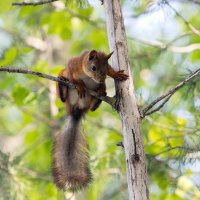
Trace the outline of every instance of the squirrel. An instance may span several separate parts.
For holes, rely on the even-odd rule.
[[[60,99],[66,106],[67,118],[67,123],[62,133],[56,134],[53,139],[53,151],[52,149],[53,156],[52,171],[54,182],[59,189],[74,191],[85,187],[92,181],[92,175],[89,166],[88,144],[87,143],[85,137],[81,131],[81,121],[87,111],[93,111],[97,109],[101,103],[101,100],[95,97],[90,95],[87,89],[94,91],[100,96],[106,96],[106,89],[105,80],[107,75],[118,81],[124,81],[128,79],[128,75],[124,74],[124,70],[116,71],[109,65],[108,60],[114,52],[108,54],[94,50],[86,51],[79,56],[71,59],[65,69],[61,70],[58,76],[59,80],[67,80],[74,84],[75,88],[69,87],[57,81],[57,92]]]

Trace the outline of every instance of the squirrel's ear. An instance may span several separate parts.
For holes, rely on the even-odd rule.
[[[91,52],[90,50],[89,56],[89,60],[92,60],[97,58],[97,51],[96,50],[92,50]]]
[[[106,56],[107,61],[110,57],[111,57],[114,52],[115,51],[112,52]]]

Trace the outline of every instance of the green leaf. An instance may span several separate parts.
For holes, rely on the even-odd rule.
[[[5,52],[4,59],[0,60],[0,64],[1,66],[11,64],[13,62],[17,55],[17,49],[14,47],[11,48]]]
[[[17,105],[23,105],[26,97],[28,96],[29,92],[30,91],[26,88],[20,85],[15,85],[15,86],[12,92],[12,96],[14,100]]]
[[[0,0],[0,13],[6,12],[10,10],[12,8],[12,4],[13,0],[9,0],[3,1],[5,0]]]
[[[72,37],[71,24],[71,19],[69,15],[64,11],[57,11],[59,12],[54,12],[54,13],[45,17],[43,17],[42,22],[43,24],[48,26],[48,33],[51,34],[56,34],[60,36],[63,40],[67,40],[71,38]]]
[[[37,6],[33,7],[35,6],[22,6],[20,9],[20,14],[19,12],[20,17],[23,17],[30,16],[30,14],[34,14],[34,12],[35,12],[39,9],[40,9],[39,5],[37,8]]]
[[[73,7],[71,8],[77,7],[84,8],[88,6],[89,5],[88,0],[66,0],[66,6],[69,7]]]
[[[77,12],[84,17],[88,17],[91,16],[94,10],[92,7],[88,7],[90,8],[82,9],[78,9],[78,11]]]
[[[23,47],[25,48],[21,48],[20,51],[22,53],[31,53],[29,52],[33,51],[33,49],[29,47]]]
[[[64,66],[54,66],[51,70],[51,74],[54,75],[58,75],[58,74],[61,70],[65,68]]]

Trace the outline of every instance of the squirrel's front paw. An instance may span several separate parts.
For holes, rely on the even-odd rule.
[[[120,109],[120,96],[119,95],[115,95],[115,101],[113,107],[116,111],[119,111]]]
[[[64,101],[65,103],[67,96],[67,87],[64,83],[60,82],[58,82],[57,85],[57,89],[58,95],[63,103]],[[67,78],[62,76],[58,76],[58,79],[62,81],[66,82],[69,80]]]
[[[84,98],[85,97],[86,89],[84,85],[78,84],[80,85],[76,85],[76,88],[78,92],[78,94],[80,98]]]
[[[61,81],[68,82],[69,81],[66,77],[62,76],[58,76],[58,79]],[[58,82],[59,85],[66,86],[66,85],[61,82]]]
[[[124,71],[126,70],[119,70],[121,71],[117,71],[115,77],[115,79],[120,81],[124,81],[128,79],[129,75],[125,74]]]

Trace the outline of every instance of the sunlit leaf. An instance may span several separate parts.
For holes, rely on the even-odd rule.
[[[17,49],[14,47],[11,48],[5,52],[4,58],[1,60],[0,59],[0,64],[1,66],[11,64],[13,62],[17,55]]]
[[[12,6],[12,4],[13,0],[8,0],[4,1],[2,0],[0,2],[0,13],[6,12],[10,10],[11,10]]]

